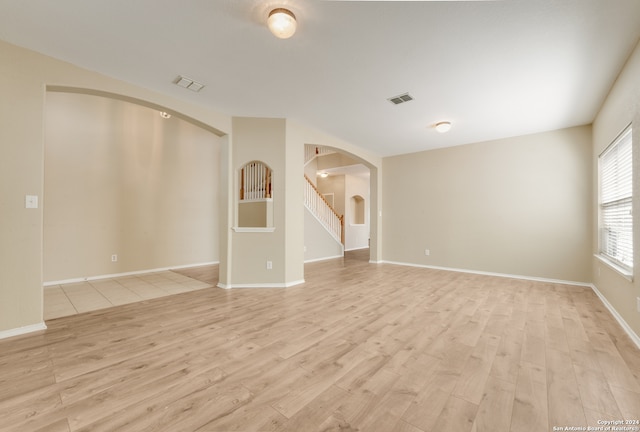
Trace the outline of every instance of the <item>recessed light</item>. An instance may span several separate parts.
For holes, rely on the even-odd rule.
[[[436,131],[440,133],[444,133],[448,132],[451,128],[452,126],[451,122],[447,121],[444,121],[436,123],[435,127]]]

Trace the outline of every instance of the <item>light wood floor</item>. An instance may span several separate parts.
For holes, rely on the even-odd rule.
[[[0,341],[0,431],[29,431],[359,431],[409,432],[552,431],[554,427],[598,425],[598,420],[630,420],[640,418],[640,353],[589,288],[388,265],[371,265],[357,252],[344,259],[306,265],[306,284],[286,289],[224,290],[215,288],[184,293],[48,321],[45,332]]]

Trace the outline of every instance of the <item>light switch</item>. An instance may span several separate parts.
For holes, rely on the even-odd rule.
[[[25,198],[25,208],[30,209],[34,209],[38,208],[38,196],[30,195],[26,195]]]

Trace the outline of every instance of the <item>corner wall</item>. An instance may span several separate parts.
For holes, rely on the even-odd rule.
[[[231,276],[225,288],[264,286],[285,286],[285,231],[286,169],[285,152],[286,130],[286,120],[280,119],[233,117],[232,122],[233,145],[232,150],[232,170],[231,177],[233,184],[234,218],[233,227],[237,227],[239,192],[239,173],[242,166],[251,161],[260,161],[267,164],[272,170],[273,221],[274,230],[270,232],[265,230],[257,232],[231,232]],[[273,264],[269,270],[266,265],[267,260]]]
[[[598,253],[598,203],[597,172],[598,157],[628,124],[632,123],[633,131],[633,218],[634,244],[634,280],[630,281],[592,255],[593,271],[592,278],[597,289],[637,336],[640,336],[640,312],[636,310],[637,300],[640,296],[640,282],[637,269],[640,264],[640,82],[640,44],[638,44],[617,79],[605,101],[593,124],[593,154],[594,186],[592,214],[594,222],[592,228],[593,241],[592,250],[593,254]]]
[[[36,209],[25,209],[25,195],[34,195],[43,198],[44,176],[44,119],[46,90],[48,86],[70,87],[111,93],[161,106],[170,107],[173,112],[179,113],[214,129],[221,135],[229,132],[231,121],[229,117],[190,103],[122,82],[4,42],[0,42],[0,149],[0,212],[2,219],[0,226],[0,335],[10,332],[17,334],[42,326],[43,316],[42,292],[43,274],[43,214],[42,205]]]

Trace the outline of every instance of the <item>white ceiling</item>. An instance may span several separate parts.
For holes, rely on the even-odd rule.
[[[350,175],[352,176],[369,178],[370,174],[370,169],[362,164],[355,164],[353,165],[343,166],[339,167],[322,169],[317,171],[316,175],[320,175],[322,172],[326,173],[330,176],[343,175]]]
[[[74,63],[85,68],[237,116],[287,117],[321,130],[383,156],[525,134],[591,123],[616,77],[640,37],[640,0],[385,1],[257,0],[120,0],[98,1],[76,0],[0,0],[0,39]],[[298,16],[298,31],[290,40],[275,39],[264,26],[268,12],[275,6],[287,6]],[[172,84],[178,75],[185,75],[207,85],[199,94]],[[416,100],[395,107],[386,99],[408,91]],[[454,122],[449,134],[440,135],[430,126],[443,119]]]

